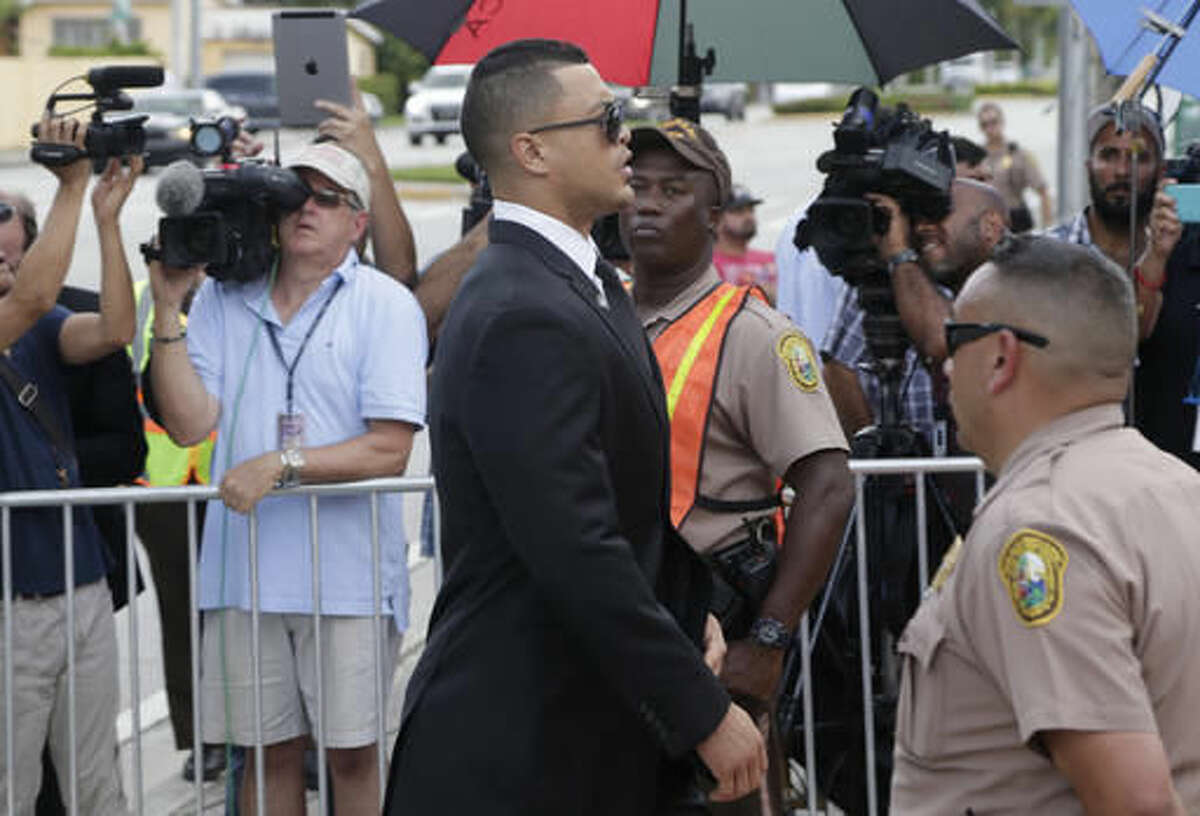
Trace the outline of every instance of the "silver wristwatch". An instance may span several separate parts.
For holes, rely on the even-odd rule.
[[[749,637],[757,644],[767,648],[786,650],[791,646],[793,632],[782,622],[772,618],[764,617],[756,620],[752,623],[749,632]]]
[[[919,263],[919,254],[913,248],[906,248],[890,256],[886,261],[888,276],[894,274],[896,268],[902,264],[907,263]]]
[[[288,488],[297,486],[301,483],[300,470],[306,465],[304,456],[300,448],[288,448],[280,451],[280,459],[283,469],[280,477],[276,484],[276,488]]]

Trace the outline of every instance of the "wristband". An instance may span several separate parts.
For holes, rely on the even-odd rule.
[[[1157,284],[1152,284],[1146,281],[1142,274],[1140,265],[1136,265],[1133,270],[1133,276],[1135,281],[1142,286],[1151,291],[1160,291],[1165,283],[1166,279],[1166,272],[1165,268],[1162,277]]]
[[[161,337],[156,335],[152,335],[151,339],[153,343],[167,344],[177,342],[186,338],[187,334],[186,330],[182,329],[178,335],[167,337]]]

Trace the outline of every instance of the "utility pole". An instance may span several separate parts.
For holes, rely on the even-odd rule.
[[[203,85],[202,60],[202,43],[203,39],[201,5],[201,0],[190,0],[190,58],[187,87],[198,88]]]
[[[1090,105],[1090,81],[1080,81],[1090,76],[1088,35],[1085,26],[1072,8],[1064,3],[1060,9],[1059,26],[1058,141],[1057,206],[1059,219],[1063,220],[1082,210],[1088,200],[1085,169],[1088,148],[1085,131],[1086,119]]]

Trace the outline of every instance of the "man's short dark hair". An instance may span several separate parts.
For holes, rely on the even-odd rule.
[[[1045,236],[1017,235],[996,246],[991,258],[1001,285],[1019,298],[1018,307],[1041,323],[1033,328],[1051,335],[1060,334],[1069,347],[1066,352],[1077,359],[1077,367],[1107,376],[1124,376],[1133,360],[1137,342],[1137,314],[1134,290],[1128,275],[1117,265],[1094,249]]]
[[[504,44],[490,51],[472,70],[463,102],[461,116],[462,135],[470,153],[487,172],[494,173],[503,159],[508,141],[513,133],[542,123],[531,121],[556,101],[561,90],[551,72],[565,65],[586,64],[590,59],[581,48],[569,42],[546,39],[523,39]]]
[[[951,141],[954,147],[956,160],[964,163],[972,168],[976,166],[986,158],[987,153],[985,149],[966,137],[960,136],[952,136]]]

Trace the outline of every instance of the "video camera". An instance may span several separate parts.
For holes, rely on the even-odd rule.
[[[889,212],[863,197],[869,192],[889,195],[909,217],[941,221],[951,210],[950,190],[955,174],[955,155],[948,132],[935,132],[929,120],[922,119],[901,102],[894,110],[879,106],[876,94],[861,86],[852,95],[834,134],[835,148],[819,156],[817,168],[828,175],[822,192],[797,227],[793,243],[802,250],[813,246],[825,268],[855,287],[864,313],[864,332],[870,350],[883,378],[897,372],[909,340],[898,315],[884,259],[879,256],[874,240],[889,230]],[[891,404],[880,407],[884,423],[899,419]]]
[[[58,87],[83,78],[93,88],[91,93],[60,93],[57,88],[47,100],[46,111],[54,116],[58,102],[77,101],[92,102],[94,109],[91,120],[87,127],[82,151],[74,145],[35,142],[31,151],[31,161],[48,166],[62,166],[87,156],[100,165],[114,157],[118,158],[143,153],[145,146],[144,115],[132,116],[112,121],[104,121],[105,112],[132,110],[133,100],[120,89],[128,87],[155,87],[163,84],[163,70],[161,66],[109,66],[91,69],[85,76],[73,77]],[[36,122],[30,129],[35,140],[39,135],[39,127]]]
[[[276,228],[280,217],[301,207],[310,195],[310,189],[294,170],[260,162],[245,162],[202,171],[187,160],[178,160],[165,170],[156,190],[156,201],[165,215],[159,222],[159,250],[143,244],[142,250],[147,259],[159,259],[168,266],[180,268],[203,264],[209,276],[221,281],[249,282],[265,275],[276,260],[278,248]]]
[[[241,126],[237,119],[231,116],[223,116],[213,119],[192,119],[190,125],[189,151],[194,155],[206,158],[218,156],[227,164],[231,161],[234,143],[241,131]]]
[[[835,149],[819,156],[817,168],[828,175],[822,192],[796,229],[795,244],[802,250],[812,245],[826,268],[856,286],[865,275],[885,268],[875,248],[874,238],[887,232],[890,220],[887,211],[863,198],[866,193],[884,193],[897,201],[902,210],[910,216],[940,221],[951,211],[950,188],[955,174],[955,156],[948,132],[935,132],[929,120],[922,119],[901,102],[894,110],[878,107],[878,97],[866,87],[855,90],[834,133]]]

